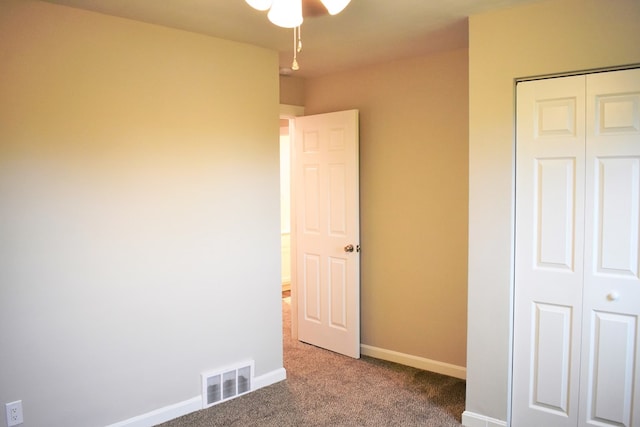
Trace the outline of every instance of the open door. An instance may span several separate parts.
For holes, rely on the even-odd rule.
[[[295,136],[292,180],[295,184],[295,270],[298,329],[298,339],[317,346],[355,358],[360,358],[360,252],[359,229],[359,149],[358,110],[346,111],[295,118]]]

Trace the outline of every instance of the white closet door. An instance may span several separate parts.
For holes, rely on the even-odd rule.
[[[640,70],[636,69],[522,83],[518,85],[517,100],[516,231],[513,400],[512,421],[513,427],[534,426],[609,426],[640,427],[640,334],[638,320],[640,313]]]
[[[512,395],[512,426],[517,427],[577,426],[578,417],[580,346],[580,324],[582,316],[584,200],[584,122],[585,76],[578,76],[518,83],[517,95],[516,236],[513,386]]]
[[[639,235],[640,213],[640,69],[589,75],[587,79],[586,192],[585,267],[584,275],[585,283],[583,314],[583,331],[580,426],[640,426],[640,358],[638,318],[640,314]]]

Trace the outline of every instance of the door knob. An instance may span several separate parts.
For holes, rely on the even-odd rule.
[[[620,297],[619,293],[615,291],[611,291],[607,296],[607,300],[612,301],[617,301]]]
[[[344,247],[344,251],[348,253],[353,252],[354,250],[354,246],[350,244]]]

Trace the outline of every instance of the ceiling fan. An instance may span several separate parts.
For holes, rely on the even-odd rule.
[[[268,19],[274,24],[281,27],[294,29],[294,52],[291,70],[298,70],[299,66],[297,60],[297,55],[302,49],[301,31],[300,27],[305,17],[314,17],[326,15],[326,14],[335,15],[341,12],[350,2],[350,0],[245,0],[252,8],[262,11],[269,10],[268,15]]]
[[[349,4],[350,0],[245,0],[249,5],[258,10],[264,11],[269,10],[268,17],[273,24],[286,28],[295,28],[301,25],[304,17],[314,17],[328,14],[334,15],[339,13]]]

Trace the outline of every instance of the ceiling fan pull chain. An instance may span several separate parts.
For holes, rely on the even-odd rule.
[[[297,29],[297,51],[299,54],[302,50],[302,46],[301,31],[301,26],[298,26]]]
[[[296,71],[299,70],[299,65],[297,61],[298,43],[298,32],[296,27],[293,28],[294,39],[294,43],[293,47],[294,47],[293,57],[292,70]]]

